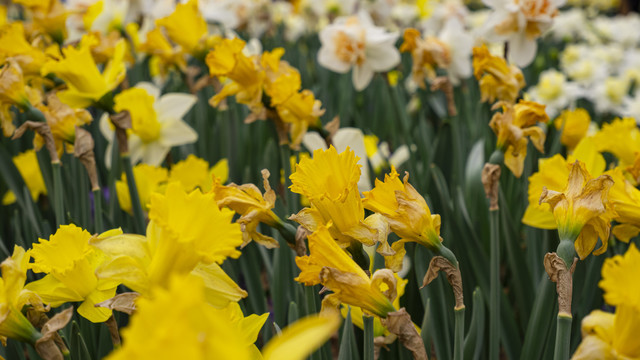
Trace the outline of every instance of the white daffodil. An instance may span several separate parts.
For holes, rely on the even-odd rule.
[[[553,19],[557,12],[558,8],[564,4],[565,0],[484,0],[482,1],[494,10],[486,24],[487,37],[494,41],[506,41],[508,45],[508,60],[521,67],[525,67],[533,61],[537,48],[536,39],[551,27]]]
[[[593,90],[589,92],[589,98],[595,105],[596,112],[601,113],[611,113],[617,115],[622,115],[624,111],[623,108],[624,104],[629,101],[628,93],[630,84],[627,78],[623,77],[609,77],[602,82],[595,84]]]
[[[622,115],[626,117],[630,117],[636,119],[637,122],[640,123],[640,90],[636,90],[633,98],[629,97],[624,100]]]
[[[442,30],[438,36],[439,40],[448,45],[451,58],[451,62],[447,70],[449,79],[453,85],[458,85],[462,79],[465,79],[471,76],[471,54],[473,46],[473,37],[465,30],[463,25],[457,17],[450,17],[446,22]]]
[[[568,82],[564,74],[554,69],[550,69],[541,73],[538,84],[529,89],[528,94],[533,101],[546,105],[545,109],[549,117],[553,119],[561,111],[566,108],[580,96],[581,92],[577,84]]]
[[[198,135],[182,118],[191,108],[198,99],[195,95],[180,93],[171,93],[160,96],[160,89],[149,83],[139,83],[134,87],[124,91],[115,96],[115,107],[116,111],[128,110],[131,116],[132,127],[128,135],[128,143],[131,160],[134,164],[140,161],[157,167],[163,162],[171,147],[193,143],[197,140]],[[106,153],[105,163],[110,168],[112,146],[114,135],[114,131],[106,113],[101,119],[100,126],[101,132],[109,142]]]
[[[343,17],[336,18],[335,22],[325,27],[319,34],[320,40],[322,45],[318,53],[318,62],[322,66],[338,73],[346,73],[353,68],[352,78],[355,88],[359,91],[363,90],[370,82],[375,72],[389,71],[400,62],[400,55],[395,45],[399,33],[391,33],[382,28],[374,26],[368,13],[360,12],[357,16]]]

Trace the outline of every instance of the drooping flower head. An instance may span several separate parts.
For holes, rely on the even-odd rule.
[[[106,259],[103,253],[89,245],[90,233],[74,225],[63,225],[47,240],[39,238],[39,243],[34,243],[30,254],[34,261],[30,266],[34,272],[47,274],[44,278],[27,284],[26,288],[38,294],[46,304],[56,307],[68,302],[82,302],[77,310],[80,315],[93,322],[104,322],[111,316],[111,310],[93,306],[114,296],[119,282],[111,279],[98,278],[95,271]],[[116,229],[111,232],[118,233]]]
[[[458,265],[452,256],[448,256],[450,252],[442,244],[440,233],[441,219],[439,214],[432,214],[423,196],[408,182],[409,178],[407,173],[402,181],[393,166],[391,172],[385,175],[384,182],[377,179],[373,190],[364,193],[363,203],[365,208],[383,216],[388,223],[391,230],[402,239],[392,244],[393,255],[385,257],[385,263],[387,267],[398,272],[402,267],[402,261],[405,254],[404,246],[405,242],[416,242],[448,258],[453,264]]]
[[[217,202],[220,207],[227,207],[231,209],[242,216],[236,221],[241,225],[243,232],[243,247],[253,240],[269,248],[278,247],[278,242],[273,238],[257,232],[257,225],[262,222],[270,226],[282,226],[282,221],[273,211],[276,199],[276,194],[271,188],[268,180],[269,172],[264,169],[262,173],[265,192],[263,195],[260,191],[254,184],[249,184],[237,185],[233,183],[226,186],[221,184],[221,180],[217,178],[214,179],[213,193]]]
[[[391,301],[396,298],[396,281],[390,270],[386,269],[376,271],[370,279],[363,269],[335,242],[326,226],[320,225],[315,232],[308,236],[310,251],[310,256],[296,257],[296,263],[302,272],[295,280],[308,286],[322,284],[335,293],[324,298],[323,303],[340,302],[362,308],[366,312],[385,318],[389,312],[396,311]],[[384,283],[386,290],[381,290]]]
[[[574,242],[575,250],[580,259],[584,259],[592,252],[596,255],[602,254],[607,248],[611,224],[611,220],[616,216],[608,198],[609,191],[613,184],[613,179],[608,175],[602,175],[597,178],[592,178],[583,162],[577,160],[569,167],[569,176],[567,185],[562,193],[544,188],[540,197],[540,203],[549,203],[558,227],[558,231],[561,241],[566,240]],[[602,246],[594,251],[598,238],[602,240]]]
[[[15,246],[12,256],[4,260],[0,266],[2,270],[2,278],[0,278],[0,340],[6,344],[6,338],[10,338],[26,342],[32,344],[41,336],[25,316],[21,312],[25,305],[30,305],[40,311],[44,311],[42,300],[34,292],[24,289],[26,278],[26,273],[28,268],[29,256],[21,246]]]
[[[513,106],[508,103],[502,102],[497,102],[493,108],[501,106],[503,111],[495,113],[490,122],[489,125],[497,136],[496,148],[504,152],[504,160],[505,164],[517,178],[522,175],[524,162],[526,156],[528,140],[531,140],[533,145],[542,153],[544,150],[544,143],[546,136],[544,132],[540,127],[536,126],[538,122],[545,123],[549,120],[543,105],[534,102],[521,100],[519,103]]]
[[[76,134],[75,130],[76,126],[82,126],[90,123],[93,119],[90,113],[84,109],[75,109],[65,104],[59,99],[55,93],[49,93],[46,97],[46,105],[41,103],[36,106],[43,114],[51,131],[59,155],[61,155],[66,144],[67,151],[72,152]],[[39,149],[44,145],[44,141],[40,135],[36,134],[34,140],[34,148]]]
[[[524,77],[519,68],[513,65],[508,65],[504,58],[492,55],[484,44],[482,47],[473,47],[473,63],[474,75],[479,82],[483,102],[488,101],[492,103],[497,100],[500,100],[512,103],[518,98],[519,92],[525,85]]]
[[[318,53],[318,61],[320,65],[338,73],[346,73],[352,69],[352,78],[355,89],[360,91],[367,87],[373,77],[374,73],[390,70],[400,62],[400,55],[395,46],[399,33],[391,33],[382,28],[375,26],[367,12],[359,12],[357,16],[339,17],[331,24],[325,27],[319,34],[322,46]]]

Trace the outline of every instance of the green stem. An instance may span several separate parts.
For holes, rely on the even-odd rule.
[[[368,272],[370,268],[370,260],[368,254],[365,252],[361,243],[357,241],[352,241],[348,249],[352,256],[354,261],[366,272]]]
[[[558,314],[557,321],[557,327],[555,345],[554,356],[554,360],[565,360],[569,359],[572,317],[571,315],[563,314]]]
[[[56,220],[56,224],[59,226],[65,224],[64,208],[63,191],[62,179],[61,168],[61,164],[58,160],[57,162],[52,162],[53,184],[54,190],[53,199],[54,211]]]
[[[490,322],[489,345],[490,359],[494,360],[499,358],[500,334],[500,292],[501,290],[499,273],[500,257],[499,214],[498,210],[490,210],[490,313],[491,315]]]
[[[127,184],[129,189],[130,197],[135,221],[134,226],[135,231],[139,234],[145,234],[145,220],[136,184],[130,157],[129,154],[121,154],[122,163],[123,165],[127,180]]]
[[[462,360],[464,352],[464,323],[465,307],[463,307],[454,310],[455,315],[454,342],[454,360]]]
[[[444,245],[441,245],[441,246],[437,251],[439,255],[445,258],[453,265],[457,268],[458,268],[458,262],[456,257],[454,253]]]
[[[364,360],[374,360],[374,317],[370,316],[363,315],[364,339],[364,350],[363,352],[364,356]]]
[[[567,269],[570,269],[573,264],[574,259],[576,255],[575,247],[574,245],[574,241],[570,239],[561,239],[561,240],[557,248],[556,253],[565,263]]]
[[[296,240],[295,238],[297,230],[292,224],[286,222],[281,220],[273,226],[282,236],[286,240],[288,244],[294,247],[296,246]]]
[[[92,190],[93,194],[94,202],[94,232],[100,233],[104,231],[104,228],[102,216],[102,193],[100,188]]]

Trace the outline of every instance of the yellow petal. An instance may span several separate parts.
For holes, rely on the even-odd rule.
[[[340,327],[341,320],[338,315],[328,316],[316,316],[312,315],[298,321],[284,329],[283,334],[271,340],[265,347],[263,354],[265,360],[277,359],[280,360],[300,360],[304,359],[328,340],[331,336]]]

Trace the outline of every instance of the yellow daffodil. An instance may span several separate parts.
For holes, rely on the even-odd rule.
[[[139,198],[143,209],[148,210],[151,199],[151,195],[156,192],[163,193],[168,179],[168,172],[165,168],[153,166],[146,164],[139,164],[133,167],[133,172],[137,189],[138,189]],[[119,203],[122,210],[132,214],[132,207],[128,185],[125,173],[122,173],[121,179],[116,181],[116,190]]]
[[[48,274],[43,278],[28,284],[26,288],[38,294],[46,304],[56,307],[68,302],[83,301],[77,310],[80,315],[93,322],[104,322],[111,316],[111,310],[94,307],[95,304],[113,297],[119,282],[109,279],[99,279],[96,275],[96,269],[106,260],[105,256],[101,251],[90,246],[89,241],[91,235],[87,231],[73,225],[62,225],[55,234],[51,235],[50,240],[39,239],[39,243],[34,244],[30,254],[34,261],[31,265],[31,269],[35,272]]]
[[[621,119],[616,119],[612,122],[608,124],[603,124],[602,128],[594,137],[599,151],[604,152],[609,152],[615,155],[619,161],[619,165],[623,166],[632,165],[638,152],[640,152],[640,131],[636,124],[636,120],[632,118],[623,118]]]
[[[198,139],[198,134],[182,119],[195,103],[197,99],[195,95],[180,93],[170,93],[160,96],[160,90],[150,83],[142,82],[133,87],[122,92],[115,96],[115,111],[121,111],[128,110],[131,117],[132,127],[128,139],[130,155],[132,163],[140,161],[151,165],[158,166],[162,163],[172,147],[192,143]],[[109,124],[108,117],[105,113],[101,120],[101,130],[103,134],[110,142],[105,155],[106,164],[110,166],[112,143],[114,133]]]
[[[207,36],[207,25],[203,15],[198,11],[198,0],[189,0],[188,2],[177,5],[174,12],[168,16],[157,20],[155,25],[165,28],[170,39],[174,42],[182,47],[184,51],[196,57],[200,57],[203,50],[202,43],[203,38]]]
[[[186,69],[186,60],[184,55],[180,48],[172,46],[159,27],[152,30],[146,33],[146,37],[145,42],[140,45],[140,51],[148,54],[160,60],[162,70],[164,73],[169,66],[174,65],[182,70]]]
[[[263,195],[254,184],[237,185],[232,183],[226,186],[222,185],[221,180],[214,177],[214,182],[213,193],[217,202],[220,207],[228,207],[242,216],[236,221],[241,225],[243,234],[243,248],[252,240],[268,248],[278,247],[278,243],[274,238],[262,234],[257,231],[257,226],[261,222],[273,227],[283,226],[283,221],[271,210],[275,207],[276,193],[272,190],[268,181],[269,173],[267,170],[263,170],[263,184],[265,191]]]
[[[226,280],[217,282],[228,284],[223,288],[234,298],[238,299],[247,295],[235,285],[229,286],[230,279],[218,270],[216,263],[220,264],[228,257],[237,258],[241,253],[235,248],[242,244],[242,236],[240,225],[232,223],[233,211],[226,209],[219,210],[213,194],[202,194],[198,189],[187,194],[180,183],[169,183],[164,194],[156,193],[152,194],[149,209],[150,222],[147,228],[146,236],[128,234],[117,236],[92,239],[91,243],[108,255],[109,259],[99,271],[100,277],[117,279],[133,290],[145,295],[154,286],[168,286],[167,282],[171,274],[193,274],[206,279],[221,278]],[[215,285],[216,281],[210,280]]]
[[[493,106],[502,106],[502,112],[498,112],[494,114],[489,125],[497,136],[497,141],[496,148],[504,152],[504,163],[512,172],[517,178],[522,175],[527,149],[528,140],[530,140],[536,149],[541,152],[544,152],[544,143],[546,136],[544,132],[540,127],[536,126],[537,122],[546,123],[549,119],[544,109],[544,105],[539,104],[534,102],[521,100],[518,104],[511,106],[509,103],[499,102]]]
[[[39,75],[40,67],[45,63],[45,53],[40,49],[35,47],[27,41],[25,34],[23,22],[13,22],[0,28],[0,59],[4,60],[10,58],[15,60],[25,74],[35,74]]]
[[[97,102],[104,96],[116,88],[124,78],[126,74],[126,69],[123,61],[125,54],[125,39],[120,40],[116,46],[114,56],[101,74],[91,54],[92,38],[84,37],[77,49],[70,45],[63,49],[63,57],[55,59],[49,59],[40,70],[42,75],[54,74],[67,83],[67,89],[57,93],[60,100],[70,106],[76,108],[84,108]]]
[[[440,228],[441,222],[440,215],[432,214],[425,200],[408,181],[408,173],[401,182],[396,170],[393,166],[390,174],[386,174],[384,182],[376,179],[374,189],[364,193],[363,203],[365,208],[380,214],[386,219],[391,230],[402,239],[392,244],[392,248],[395,252],[394,256],[385,257],[386,267],[398,272],[402,267],[402,260],[405,254],[404,246],[405,242],[416,242],[448,258],[452,263],[457,264],[449,250],[444,247],[440,235]]]
[[[235,95],[237,102],[249,106],[253,113],[261,113],[264,108],[262,101],[263,83],[266,77],[265,71],[258,65],[256,60],[243,54],[245,42],[237,38],[232,39],[225,39],[214,47],[212,51],[206,56],[206,62],[209,68],[211,76],[224,77],[228,80],[220,91],[210,99],[211,106],[217,107],[224,98]]]
[[[525,85],[524,77],[518,67],[512,65],[508,65],[505,59],[497,56],[491,55],[487,47],[484,45],[481,47],[473,47],[473,63],[474,75],[479,82],[483,102],[488,101],[492,103],[496,100],[506,101],[513,104],[518,97],[519,92]]]
[[[13,158],[13,162],[24,179],[25,183],[31,194],[33,201],[36,201],[41,194],[46,196],[47,192],[46,187],[44,182],[35,151],[32,149],[19,154]],[[7,192],[4,196],[2,201],[3,205],[13,204],[16,200],[14,192]]]
[[[617,215],[615,219],[619,224],[615,226],[612,231],[615,237],[622,241],[627,242],[632,238],[636,236],[640,233],[640,191],[629,182],[620,168],[617,168],[606,172],[614,179],[614,184],[609,192],[609,198]]]
[[[359,159],[352,150],[348,149],[339,154],[332,145],[328,150],[317,149],[314,153],[312,159],[302,159],[296,167],[296,171],[290,176],[292,182],[291,191],[305,196],[311,204],[311,208],[306,208],[290,218],[311,231],[315,231],[319,225],[326,225],[330,220],[334,225],[328,229],[342,247],[348,247],[354,242],[359,242],[366,245],[373,245],[380,243],[379,251],[387,255],[392,255],[386,240],[387,233],[379,230],[381,218],[377,216],[364,217],[364,208],[357,185],[361,175],[360,167],[357,163]]]
[[[38,104],[36,106],[43,114],[51,131],[59,155],[61,155],[65,146],[69,152],[73,152],[73,145],[75,141],[75,130],[76,126],[82,126],[90,123],[93,119],[90,113],[84,109],[75,109],[61,102],[55,93],[49,93],[46,98],[47,104]],[[40,135],[36,134],[34,141],[34,148],[39,149],[44,145],[44,141]]]
[[[216,163],[213,167],[209,168],[209,164],[206,160],[199,158],[191,153],[186,159],[178,162],[171,169],[169,175],[169,182],[177,181],[181,183],[186,191],[190,191],[198,188],[204,193],[211,191],[213,186],[212,175],[220,180],[220,183],[225,183],[228,178],[229,169],[227,159],[222,159]]]
[[[324,114],[325,110],[321,108],[322,104],[319,100],[315,99],[314,93],[309,90],[304,90],[294,94],[281,104],[275,107],[279,116],[282,121],[290,126],[289,130],[291,142],[293,148],[298,148],[303,138],[309,127],[321,127],[320,117]]]
[[[561,241],[569,241],[574,243],[575,251],[581,260],[593,251],[594,255],[602,254],[607,247],[612,218],[616,217],[615,213],[608,199],[609,189],[614,185],[611,176],[605,174],[593,179],[583,162],[577,160],[569,166],[569,175],[566,187],[560,192],[544,188],[540,197],[540,203],[549,203],[558,227],[558,231]],[[598,238],[602,240],[602,246],[594,251]],[[572,263],[573,255],[570,260],[563,258],[568,265]]]
[[[129,9],[129,0],[98,0],[89,6],[83,16],[83,21],[85,29],[89,32],[98,32],[104,34],[111,32],[120,32],[124,30],[124,24],[125,18]]]
[[[640,359],[640,344],[637,340],[637,336],[640,331],[640,289],[637,278],[640,273],[640,252],[633,243],[624,255],[617,255],[610,259],[606,259],[602,268],[602,279],[599,284],[604,291],[605,302],[615,307],[614,315],[597,309],[582,320],[582,341],[572,358],[573,360],[608,359]]]
[[[267,318],[268,314],[244,316],[236,303],[231,303],[227,309],[216,309],[210,306],[206,299],[204,284],[198,279],[190,277],[180,277],[174,276],[166,282],[170,285],[166,288],[154,288],[152,298],[140,297],[136,302],[136,312],[132,315],[129,325],[121,331],[125,343],[106,358],[110,360],[142,358],[167,359],[176,359],[180,358],[197,360],[214,359],[250,359],[258,351],[253,344],[256,340],[259,332]]]
[[[310,251],[310,256],[296,257],[296,263],[302,272],[295,280],[309,286],[320,284],[335,292],[324,299],[322,304],[339,302],[360,307],[367,313],[376,315],[382,318],[386,317],[388,313],[396,311],[392,303],[396,296],[396,280],[391,271],[387,269],[377,270],[370,279],[362,268],[335,242],[326,226],[320,224],[316,230],[308,236]]]
[[[350,310],[353,324],[361,329],[364,329],[363,314],[364,316],[362,309],[356,306],[350,306],[342,305],[341,310],[340,308],[341,314],[345,319]],[[400,278],[397,273],[394,273],[397,283],[397,296],[393,302],[393,306],[398,309],[400,308],[400,299],[404,294],[405,288],[408,280]],[[387,337],[390,333],[387,328],[383,325],[378,317],[374,317],[373,332],[374,338],[383,337]],[[384,340],[390,340],[385,343],[390,343],[394,341],[396,337],[391,337],[393,338]]]
[[[23,109],[30,105],[29,97],[27,93],[22,70],[18,63],[12,59],[9,59],[0,70],[0,103],[3,103],[15,105]]]
[[[585,109],[579,108],[574,110],[565,110],[556,118],[554,122],[556,129],[562,131],[561,139],[561,143],[565,145],[571,152],[587,134],[591,121],[589,114]]]
[[[33,345],[41,336],[26,317],[21,312],[25,305],[31,305],[40,311],[44,311],[40,298],[34,293],[24,288],[28,266],[29,256],[22,247],[15,245],[12,256],[4,260],[0,265],[2,272],[2,278],[0,278],[0,339],[6,345],[6,338],[10,338],[29,343]]]
[[[341,322],[340,316],[333,314],[326,315],[311,315],[301,319],[286,327],[281,334],[275,337],[263,348],[262,355],[265,360],[305,360],[314,351],[327,341],[337,330]]]
[[[562,155],[557,154],[550,158],[540,159],[538,167],[538,172],[534,173],[529,179],[528,196],[529,204],[522,219],[523,223],[533,227],[545,229],[556,229],[557,225],[553,215],[547,203],[540,203],[539,200],[544,187],[550,190],[557,191],[563,191],[567,186],[569,175],[569,165],[577,160],[584,162],[589,173],[593,176],[600,176],[604,172],[606,164],[604,158],[596,149],[596,145],[593,139],[589,138],[585,138],[578,144],[573,153],[566,160]]]
[[[16,0],[15,3],[22,4],[27,10],[25,15],[29,20],[34,32],[40,31],[46,33],[58,43],[63,43],[66,37],[67,33],[66,21],[68,16],[71,12],[64,6],[63,2],[56,0]]]
[[[451,64],[452,60],[449,47],[437,38],[433,36],[429,36],[424,39],[420,37],[420,33],[417,29],[409,28],[404,31],[403,44],[399,47],[401,52],[410,52],[412,57],[412,77],[416,84],[421,88],[425,88],[425,79],[432,79],[436,77],[436,68],[446,69]]]

